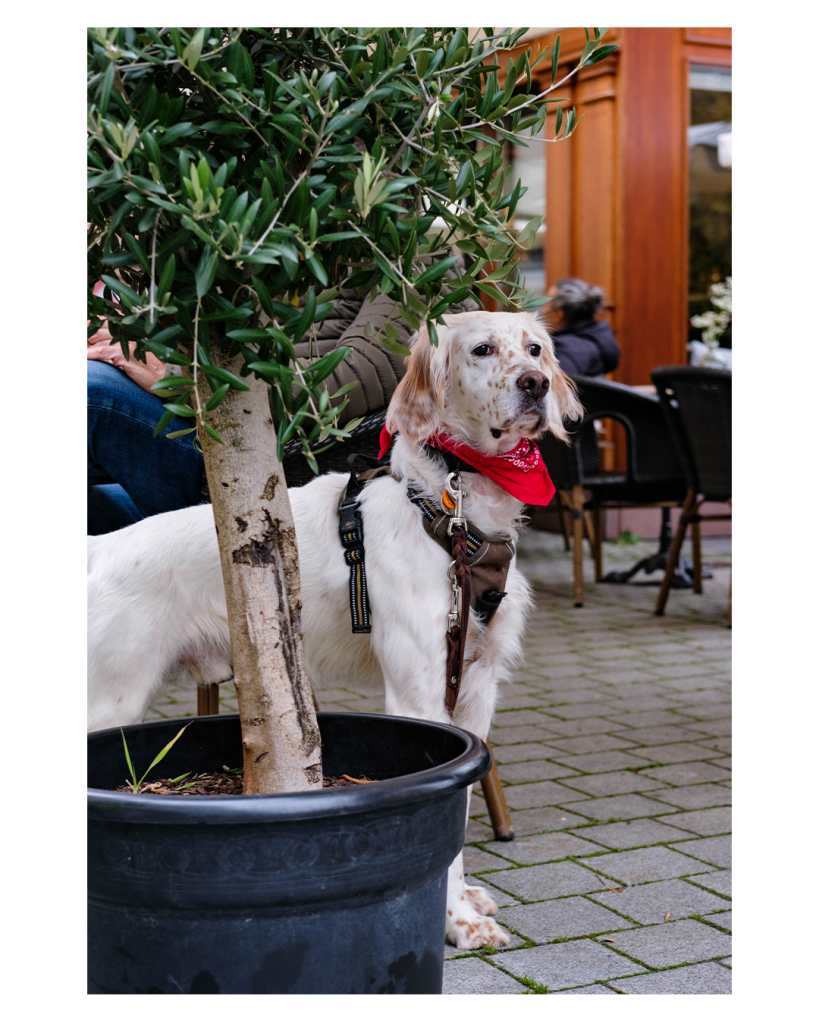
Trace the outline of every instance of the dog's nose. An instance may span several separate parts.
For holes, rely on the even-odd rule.
[[[519,389],[527,393],[537,400],[547,393],[550,386],[550,382],[544,374],[534,371],[530,371],[520,376],[516,382]]]

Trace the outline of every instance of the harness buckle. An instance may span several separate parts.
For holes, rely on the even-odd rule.
[[[447,527],[447,532],[450,537],[457,526],[466,529],[467,522],[462,513],[463,492],[461,487],[459,470],[448,475],[442,499],[444,505],[450,517]]]

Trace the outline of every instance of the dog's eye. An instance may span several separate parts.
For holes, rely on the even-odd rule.
[[[477,346],[472,350],[472,354],[479,357],[484,357],[490,355],[493,351],[492,346],[488,344],[482,344]]]
[[[540,345],[536,344],[531,344],[528,348],[529,353],[534,357],[538,357],[541,353],[542,349]]]

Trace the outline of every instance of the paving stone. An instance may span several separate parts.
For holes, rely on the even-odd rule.
[[[618,994],[603,984],[595,984],[593,985],[581,986],[574,988],[561,990],[552,994]]]
[[[494,839],[494,832],[488,822],[480,821],[470,818],[467,823],[465,838],[466,843],[480,842]]]
[[[657,797],[661,800],[660,792],[656,790],[656,780],[645,778],[635,772],[619,771],[588,775],[577,776],[568,783],[573,789],[578,789],[598,797],[630,793],[646,790],[654,790]]]
[[[712,721],[697,721],[693,727],[705,735],[718,738],[725,737],[730,737],[732,733],[732,720],[729,718],[719,718]]]
[[[566,803],[578,799],[578,793],[558,783],[550,781],[535,782],[504,787],[504,793],[508,805],[511,810],[518,810]]]
[[[527,709],[528,710],[504,711],[497,713],[493,721],[493,729],[510,727],[540,725],[544,724],[544,717],[539,712]]]
[[[706,738],[703,738],[700,744],[688,743],[672,743],[663,745],[635,747],[630,751],[648,760],[659,765],[666,765],[688,761],[701,761],[713,757],[719,757],[719,751],[705,746]],[[553,740],[554,745],[562,747],[562,743],[557,740]]]
[[[691,963],[731,954],[731,937],[697,921],[686,919],[679,921],[647,926],[620,933],[617,937],[617,948],[651,967],[667,967]]]
[[[692,916],[710,914],[718,910],[726,909],[731,906],[718,896],[712,895],[680,878],[671,879],[630,886],[621,892],[607,891],[595,894],[593,898],[612,910],[627,916],[644,925],[664,923],[666,914],[670,914],[670,920],[684,919]]]
[[[489,736],[494,748],[494,744],[505,745],[519,743],[535,742],[539,740],[546,739],[553,735],[563,735],[553,729],[550,721],[548,728],[533,725],[528,725],[504,727],[497,727],[494,723]]]
[[[465,870],[472,874],[480,872],[506,868],[510,866],[509,861],[477,847],[466,845],[464,849],[464,860]],[[494,843],[496,847],[509,846],[514,844]]]
[[[599,668],[588,671],[588,679],[595,680],[614,683],[649,682],[655,677],[651,673],[643,669],[617,670],[606,670]]]
[[[608,717],[613,708],[612,702],[597,701],[590,703],[579,704],[551,705],[544,709],[551,715],[565,721],[584,718]]]
[[[592,857],[584,857],[579,860],[592,870],[616,879],[628,885],[632,885],[643,882],[672,878],[698,871],[704,866],[694,859],[661,846],[634,849],[623,852],[597,855]]]
[[[573,829],[575,835],[618,850],[626,850],[638,847],[645,847],[660,843],[669,843],[674,840],[682,840],[689,834],[649,818],[643,818],[631,821],[617,822],[609,824]],[[702,842],[705,840],[695,840],[692,842]],[[678,852],[686,853],[685,849]]]
[[[552,719],[548,726],[549,731],[555,734],[551,741],[556,746],[562,746],[557,740],[559,736],[569,738],[616,731],[611,723],[602,718],[594,717],[563,721],[556,719]],[[630,741],[626,741],[623,745],[628,745]]]
[[[646,796],[651,796],[679,807],[687,809],[695,809],[731,805],[732,801],[732,789],[719,785],[706,783],[692,786],[680,787],[667,787],[662,790],[646,792]]]
[[[466,957],[458,959],[444,961],[443,994],[510,994],[526,992],[526,987],[489,963],[476,957]]]
[[[727,833],[731,831],[731,807],[720,807],[679,813],[660,817],[659,821],[705,836]]]
[[[730,736],[712,738],[708,742],[709,745],[722,753],[728,754],[732,754],[732,740]]]
[[[507,744],[495,743],[494,735],[491,731],[489,736],[495,760],[500,764],[531,760],[542,759],[561,752],[560,748],[533,743]]]
[[[585,894],[605,889],[606,883],[600,881],[595,872],[570,861],[561,861],[556,863],[544,864],[492,873],[491,884],[501,888],[519,899],[527,902],[540,901],[561,896]]]
[[[723,870],[694,876],[689,880],[699,885],[715,891],[729,897],[731,896],[731,888],[732,874],[731,870]]]
[[[515,811],[512,817],[513,828],[516,836],[525,836],[543,832],[562,831],[584,823],[588,820],[576,814],[554,807],[544,807],[520,811]],[[494,840],[494,833],[488,837]]]
[[[702,721],[703,725],[717,721],[730,723],[732,714],[732,704],[730,700],[722,702],[704,702],[686,703],[679,707],[679,710],[697,720]]]
[[[626,741],[614,736],[601,734],[595,734],[578,737],[557,737],[550,740],[550,745],[559,751],[563,751],[573,754],[581,754],[628,748],[630,744]]]
[[[498,921],[537,943],[548,943],[560,938],[570,938],[599,934],[634,927],[632,923],[615,913],[581,896],[571,896],[565,898],[507,908],[498,914]]]
[[[512,842],[502,842],[498,841],[487,844],[486,849],[498,855],[525,866],[557,860],[561,860],[567,857],[604,851],[604,847],[581,837],[565,832],[552,832],[548,833],[517,837]],[[509,864],[499,864],[498,867],[509,867]]]
[[[627,740],[634,745],[647,746],[655,746],[661,744],[692,742],[700,742],[703,738],[702,734],[689,727],[677,724],[638,729],[624,729],[616,727],[610,727],[610,731]]]
[[[732,912],[729,910],[725,912],[703,915],[703,919],[718,927],[723,928],[730,932],[732,929]]]
[[[605,822],[609,820],[624,820],[661,814],[666,810],[668,805],[662,804],[655,800],[649,799],[639,794],[626,794],[624,795],[601,798],[591,798],[580,803],[569,803],[562,805],[571,813],[578,813],[601,822]]]
[[[617,724],[630,729],[637,729],[673,725],[684,725],[685,721],[676,713],[664,710],[633,711],[623,710],[619,712],[613,711],[608,717]]]
[[[515,906],[519,905],[519,900],[514,896],[492,885],[490,881],[465,873],[465,882],[467,886],[474,887],[480,887],[486,890],[487,894],[494,900],[499,908]]]
[[[715,762],[695,761],[671,764],[659,767],[650,767],[640,771],[643,776],[656,779],[674,786],[685,786],[708,782],[716,782],[731,781],[731,772]],[[564,758],[561,763],[569,763]]]
[[[555,764],[547,760],[528,761],[516,762],[500,765],[498,770],[501,780],[505,783],[518,783],[551,780],[557,778],[569,778],[578,774],[561,764]]]
[[[686,855],[691,856],[721,868],[731,868],[732,838],[729,834],[703,839],[693,839],[669,843],[671,847]],[[589,837],[594,841],[603,842],[593,836]],[[585,831],[580,834],[585,836]]]
[[[611,983],[620,993],[628,994],[731,994],[731,974],[716,963],[699,963],[618,980]]]
[[[572,770],[587,773],[595,773],[616,771],[632,767],[644,767],[650,763],[629,753],[617,750],[596,753],[576,755],[568,754],[553,755],[552,761],[556,761]]]
[[[530,976],[536,984],[546,985],[549,991],[570,988],[611,978],[633,974],[639,967],[625,957],[589,939],[581,939],[572,941],[497,954],[493,959],[517,977]]]

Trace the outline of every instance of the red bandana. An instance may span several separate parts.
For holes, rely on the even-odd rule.
[[[434,448],[450,452],[478,470],[487,477],[493,480],[514,497],[530,505],[548,505],[555,493],[556,489],[550,478],[539,449],[531,439],[521,438],[513,449],[493,456],[487,455],[456,441],[445,434],[438,432],[427,439],[426,443]],[[381,447],[378,458],[383,458],[391,444],[392,434],[384,427],[380,435]]]

